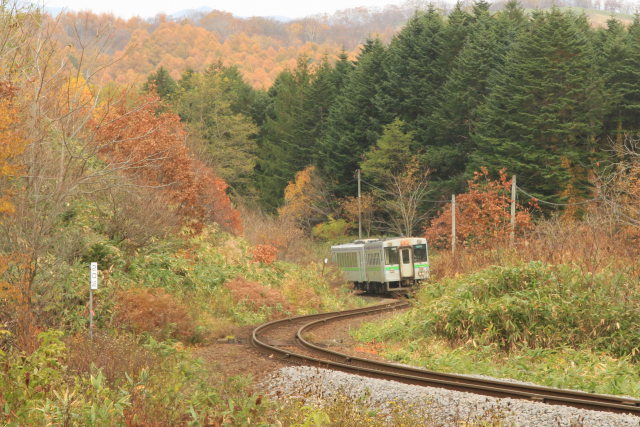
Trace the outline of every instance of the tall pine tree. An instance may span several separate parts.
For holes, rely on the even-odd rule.
[[[306,58],[301,58],[296,69],[282,73],[270,91],[270,95],[272,102],[263,126],[261,138],[262,144],[259,165],[259,183],[263,205],[271,210],[277,207],[282,201],[283,192],[288,182],[294,178],[295,173],[316,162],[322,157],[320,139],[325,132],[331,107],[335,99],[342,90],[353,66],[345,54],[341,54],[334,68],[325,57],[316,67],[310,67]]]
[[[305,109],[305,95],[311,81],[311,72],[307,58],[303,57],[298,60],[297,67],[293,70],[286,70],[279,75],[269,91],[272,100],[261,133],[261,144],[258,165],[258,186],[262,203],[268,210],[273,210],[281,203],[284,189],[289,181],[294,177],[295,173],[310,163],[312,152],[310,132],[302,123],[308,113]]]
[[[477,109],[484,101],[489,92],[489,79],[502,66],[506,53],[517,35],[517,31],[524,17],[521,10],[505,16],[492,17],[489,13],[487,2],[480,1],[475,4],[474,9],[473,22],[464,46],[453,63],[448,79],[438,94],[437,108],[430,120],[430,126],[433,131],[433,135],[426,147],[425,162],[431,171],[431,177],[433,181],[434,197],[448,196],[452,192],[464,191],[467,178],[465,172],[470,154],[475,150],[475,142],[471,137],[477,121]]]
[[[586,196],[589,192],[586,170],[590,163],[594,137],[601,124],[601,90],[594,64],[593,51],[588,35],[590,30],[586,19],[554,8],[547,12],[534,12],[529,30],[524,32],[507,56],[504,66],[492,86],[486,102],[478,111],[478,126],[473,136],[478,147],[468,167],[470,172],[486,165],[493,171],[506,167],[508,173],[517,173],[519,184],[536,196],[557,201],[566,200],[567,196]]]
[[[381,134],[382,126],[391,121],[390,117],[382,112],[374,101],[378,95],[383,80],[382,65],[385,49],[379,39],[366,41],[354,68],[350,73],[343,91],[337,98],[328,115],[327,124],[322,141],[322,147],[317,159],[322,172],[331,179],[331,187],[335,194],[341,197],[354,194],[353,176],[364,153],[375,144]]]
[[[401,119],[414,131],[416,140],[421,143],[426,143],[429,138],[428,118],[431,114],[436,103],[436,91],[444,83],[446,74],[444,55],[444,37],[445,23],[442,17],[432,6],[425,12],[417,12],[391,41],[384,63],[384,81],[376,100],[380,110],[385,112],[388,116]]]

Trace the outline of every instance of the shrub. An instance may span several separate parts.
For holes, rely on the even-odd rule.
[[[290,307],[282,294],[280,290],[271,288],[264,286],[258,282],[248,280],[239,276],[223,285],[230,291],[234,301],[237,305],[241,303],[256,310],[264,307],[273,308],[281,311],[286,310]]]
[[[329,220],[327,222],[318,224],[313,227],[312,232],[314,236],[322,238],[326,240],[332,240],[337,238],[346,236],[351,228],[351,224],[343,219],[335,219],[331,216],[329,216]]]
[[[71,371],[83,375],[89,375],[95,367],[99,368],[109,382],[113,384],[119,379],[123,379],[127,373],[131,377],[137,376],[143,369],[147,369],[158,364],[159,360],[153,353],[138,344],[136,340],[127,335],[112,336],[101,333],[95,333],[91,341],[86,334],[78,334],[66,340],[69,351],[67,365]]]
[[[277,250],[274,246],[268,245],[260,244],[252,248],[252,258],[254,262],[262,263],[267,264],[272,264],[276,260],[277,256]]]
[[[120,256],[120,252],[117,247],[107,242],[97,242],[92,245],[87,252],[87,253],[82,256],[82,262],[86,264],[93,262],[97,262],[100,267],[104,269],[116,263]]]
[[[193,338],[195,330],[193,319],[184,305],[179,302],[162,288],[135,288],[119,292],[117,297],[115,321],[120,324],[138,333],[147,332],[157,337],[162,338],[174,337],[183,340],[188,340]]]
[[[290,217],[275,217],[246,210],[242,212],[243,221],[245,228],[245,236],[248,242],[255,245],[263,244],[272,246],[277,249],[279,258],[287,261],[300,262],[312,259],[312,255],[309,250],[310,245],[310,239],[306,236],[304,231]]]
[[[537,262],[513,267],[493,267],[478,273],[425,288],[420,292],[420,327],[415,332],[419,335],[443,337],[453,343],[473,342],[479,345],[496,345],[505,350],[511,350],[521,346],[531,348],[590,347],[619,357],[626,356],[640,358],[640,338],[637,333],[637,320],[640,310],[639,283],[623,276],[610,274],[584,275],[577,270],[566,266],[553,267]]]

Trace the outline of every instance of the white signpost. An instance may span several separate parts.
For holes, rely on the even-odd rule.
[[[90,339],[94,338],[93,337],[93,319],[94,315],[93,306],[93,290],[98,290],[98,267],[97,262],[90,262],[90,292],[89,309],[90,331]]]

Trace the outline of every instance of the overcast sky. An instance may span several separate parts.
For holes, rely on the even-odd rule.
[[[194,9],[203,6],[230,12],[237,16],[282,16],[294,18],[320,13],[331,13],[337,10],[360,6],[379,7],[389,4],[401,4],[400,0],[326,0],[322,1],[288,0],[184,0],[178,1],[172,0],[51,0],[43,2],[45,6],[51,8],[58,8],[62,7],[73,10],[84,10],[88,9],[97,12],[106,12],[126,18],[137,15],[143,17],[150,17],[162,12],[169,14],[186,9]]]

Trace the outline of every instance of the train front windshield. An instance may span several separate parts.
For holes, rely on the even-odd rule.
[[[425,244],[419,244],[413,246],[414,260],[414,262],[423,262],[427,261],[427,248]]]

